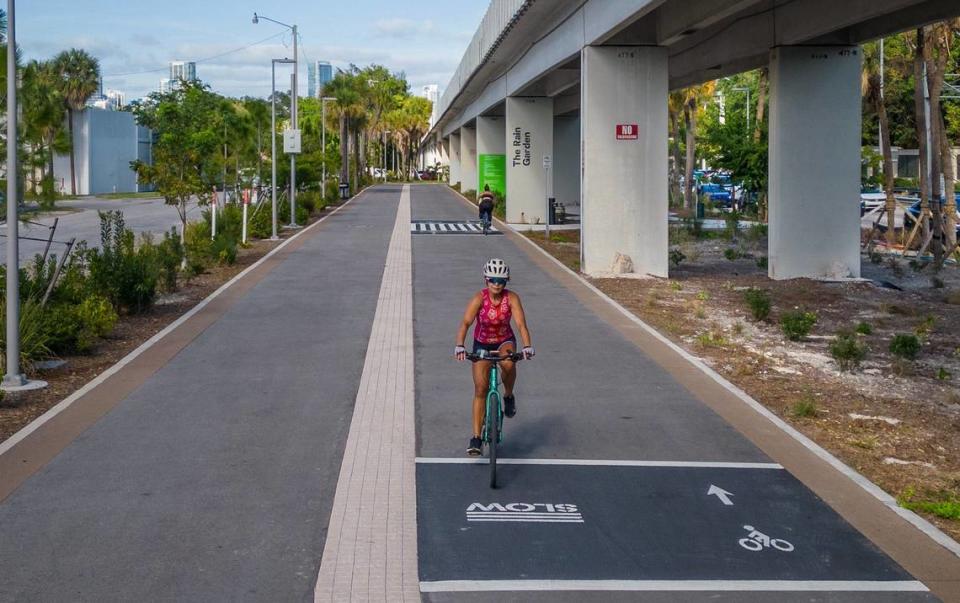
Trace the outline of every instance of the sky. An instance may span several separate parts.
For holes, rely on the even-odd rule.
[[[438,84],[442,92],[456,68],[487,7],[489,0],[417,0],[413,2],[374,0],[290,0],[286,2],[207,0],[126,0],[31,0],[17,3],[16,39],[26,59],[47,59],[64,49],[82,48],[99,59],[105,88],[124,91],[128,102],[156,90],[160,79],[168,77],[168,62],[175,60],[197,61],[197,75],[215,91],[228,96],[269,96],[271,58],[293,58],[292,39],[288,29],[265,20],[252,24],[253,12],[298,27],[300,42],[299,94],[307,94],[307,62],[326,59],[336,68],[375,63],[405,74],[414,92],[429,84]],[[277,82],[288,82],[289,71],[277,65]]]

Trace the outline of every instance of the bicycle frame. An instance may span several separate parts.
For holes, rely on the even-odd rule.
[[[502,397],[499,391],[499,372],[497,363],[492,363],[489,376],[489,386],[486,401],[483,427],[482,440],[490,444],[487,418],[491,417],[491,405],[494,398],[496,398],[496,418],[498,426],[502,424],[503,413],[502,404]],[[498,444],[502,439],[502,430],[498,429]]]

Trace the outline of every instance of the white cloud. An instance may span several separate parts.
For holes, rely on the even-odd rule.
[[[419,21],[403,18],[378,19],[374,24],[374,28],[376,32],[382,35],[399,38],[409,38],[430,33],[434,28],[432,21]]]

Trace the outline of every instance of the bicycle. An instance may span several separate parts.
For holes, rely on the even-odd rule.
[[[499,377],[499,363],[508,360],[518,362],[524,358],[522,353],[513,352],[502,356],[498,354],[488,354],[483,350],[479,353],[467,353],[466,358],[473,362],[486,361],[491,363],[485,414],[481,437],[481,441],[488,445],[488,454],[490,469],[490,488],[496,488],[496,470],[497,448],[502,439],[502,429],[503,413],[502,396],[499,389],[501,383]]]
[[[491,220],[488,214],[482,214],[480,218],[482,229],[483,234],[486,236],[489,232],[491,228],[492,224]]]

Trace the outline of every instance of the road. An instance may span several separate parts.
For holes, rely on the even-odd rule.
[[[126,225],[138,234],[150,231],[159,237],[173,226],[179,227],[180,221],[176,208],[165,204],[162,199],[150,199],[136,198],[107,200],[91,197],[76,200],[60,201],[56,204],[59,210],[30,218],[30,223],[21,222],[19,226],[20,243],[19,254],[22,263],[31,259],[35,254],[43,253],[54,218],[58,218],[55,241],[61,242],[51,245],[51,253],[61,254],[66,246],[61,243],[75,237],[77,241],[86,240],[90,247],[100,247],[100,226],[98,211],[123,210]],[[200,212],[195,202],[188,206],[188,220],[199,219]],[[0,245],[0,263],[6,260],[6,242]],[[31,240],[23,237],[28,237],[42,240]],[[4,226],[4,240],[6,230]]]
[[[155,344],[33,431],[0,448],[0,600],[155,600],[608,601],[808,601],[871,602],[960,600],[960,558],[911,525],[842,472],[636,324],[513,233],[483,236],[468,226],[475,212],[445,186],[377,186],[301,233]],[[488,488],[486,462],[463,455],[469,436],[470,368],[451,359],[456,326],[468,297],[482,286],[481,266],[492,255],[511,264],[511,288],[521,294],[537,350],[536,359],[519,364],[518,415],[505,423],[499,489]]]

